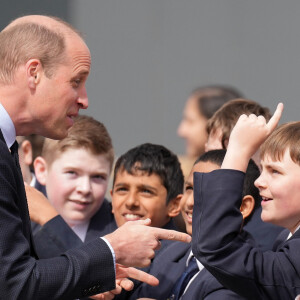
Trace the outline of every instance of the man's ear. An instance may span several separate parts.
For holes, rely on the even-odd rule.
[[[36,85],[40,82],[42,76],[43,68],[41,63],[40,60],[36,59],[30,59],[26,64],[26,74],[27,78],[28,86],[31,90],[35,90],[36,89]]]
[[[172,218],[176,216],[180,213],[180,201],[183,195],[181,193],[174,198],[170,200],[167,206],[168,216]]]
[[[241,212],[243,216],[243,219],[245,219],[251,214],[253,210],[255,205],[255,201],[253,196],[249,195],[245,195],[243,198],[242,203],[240,209]]]
[[[47,171],[47,164],[44,158],[40,156],[38,156],[34,161],[34,167],[35,175],[40,184],[45,185],[46,185]]]
[[[26,165],[29,166],[32,164],[32,147],[31,143],[27,140],[24,140],[20,146],[23,153],[23,159]]]

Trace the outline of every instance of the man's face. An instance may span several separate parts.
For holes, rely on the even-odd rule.
[[[262,205],[262,212],[261,217],[263,221],[268,222],[287,228],[293,233],[300,224],[300,202],[299,198],[300,190],[300,166],[291,160],[289,150],[286,150],[281,161],[273,161],[269,156],[265,156],[261,162],[262,170],[260,177],[255,182],[255,186],[259,189],[262,200],[261,207]]]
[[[51,78],[47,77],[43,71],[41,79],[36,90],[37,95],[35,102],[30,106],[31,113],[35,126],[36,133],[55,139],[62,139],[67,135],[67,131],[73,124],[73,117],[77,116],[79,109],[86,109],[88,106],[88,101],[85,84],[87,78],[90,70],[91,59],[89,50],[83,41],[75,35],[67,38],[66,49],[66,58],[63,64],[57,65],[54,73]]]
[[[192,157],[196,157],[200,155],[204,152],[204,146],[207,139],[207,135],[206,128],[207,119],[199,112],[199,106],[195,97],[190,97],[187,102],[184,111],[182,120],[178,128],[177,132],[179,136],[186,140],[186,149],[187,155]]]
[[[73,149],[71,148],[62,153],[52,164],[46,171],[46,189],[49,200],[59,213],[70,226],[72,226],[86,222],[95,214],[102,204],[106,193],[110,172],[110,164],[105,155],[95,154],[84,148]]]
[[[117,225],[120,226],[129,221],[150,218],[151,220],[151,226],[158,227],[163,227],[170,219],[168,212],[168,208],[166,203],[167,199],[167,191],[158,175],[153,173],[150,175],[141,171],[137,171],[132,175],[124,170],[119,170],[116,176],[114,186],[112,192],[111,191],[113,211]]]
[[[185,183],[184,188],[184,193],[182,198],[180,202],[181,209],[181,213],[183,217],[186,226],[186,230],[188,234],[192,235],[192,219],[194,202],[193,189],[193,173],[196,172],[200,172],[207,173],[220,168],[218,165],[211,162],[199,162],[195,165],[194,165]]]

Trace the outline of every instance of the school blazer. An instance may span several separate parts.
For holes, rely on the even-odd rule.
[[[150,269],[150,273],[158,278],[160,282],[159,286],[153,287],[146,284],[142,284],[131,297],[131,300],[140,298],[141,297],[147,297],[160,300],[165,300],[170,294],[177,280],[185,270],[187,260],[191,250],[191,244],[188,244],[180,242],[174,242],[166,248],[154,259]],[[210,300],[223,299],[221,300],[238,299],[245,299],[229,290],[224,288],[206,269],[202,269],[190,284],[182,297],[182,300],[191,300],[195,299]]]
[[[77,249],[68,251],[62,256],[44,260],[38,260],[35,252],[31,235],[30,222],[25,191],[21,171],[17,167],[7,146],[0,129],[0,262],[1,266],[0,273],[0,299],[73,299],[94,294],[114,288],[115,282],[113,259],[110,249],[103,240],[98,239]]]
[[[67,224],[60,215],[59,215],[42,226],[34,235],[34,239],[36,247],[36,250],[40,258],[50,258],[61,254],[68,250],[82,246],[83,242],[81,240],[76,234]],[[91,218],[84,243],[86,243],[100,237],[110,233],[117,229],[117,228],[112,211],[111,204],[105,198],[100,208],[92,218]]]
[[[209,271],[226,287],[234,291],[247,299],[294,299],[300,292],[300,229],[288,241],[284,241],[276,251],[263,251],[244,239],[240,232],[242,217],[239,211],[243,186],[244,173],[236,170],[224,170],[220,169],[207,174],[194,172],[194,197],[193,234],[192,244],[194,254]]]

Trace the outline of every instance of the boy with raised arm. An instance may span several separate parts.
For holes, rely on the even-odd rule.
[[[300,233],[298,229],[300,222],[300,162],[299,158],[300,140],[300,122],[287,123],[281,126],[272,133],[278,123],[284,106],[279,104],[273,116],[267,124],[263,116],[248,116],[242,115],[231,134],[227,152],[221,169],[207,174],[195,173],[194,180],[195,202],[193,224],[193,253],[201,262],[223,285],[248,299],[293,299],[300,293],[300,262],[299,258],[300,240]],[[285,227],[290,231],[290,236],[277,250],[264,252],[248,243],[240,236],[240,229],[242,217],[239,211],[240,195],[242,189],[245,171],[250,158],[264,141],[261,150],[262,173],[255,183],[259,190],[262,197],[262,220]]]
[[[207,127],[208,139],[205,145],[206,151],[217,149],[227,149],[230,134],[239,118],[243,114],[248,115],[253,114],[257,116],[260,115],[264,117],[267,121],[272,117],[269,109],[252,100],[239,98],[239,99],[230,100],[215,112],[213,116],[208,120]],[[260,217],[261,213],[261,207],[255,211],[251,221],[243,228],[253,236],[258,246],[264,250],[271,250],[276,239],[279,234],[283,229],[283,228],[269,223],[263,222]],[[259,156],[259,150],[252,157],[258,166],[260,161]]]

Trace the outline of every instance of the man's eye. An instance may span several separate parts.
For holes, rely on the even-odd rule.
[[[72,82],[73,86],[75,87],[79,87],[80,83],[81,85],[82,80],[80,79],[74,79]]]

